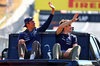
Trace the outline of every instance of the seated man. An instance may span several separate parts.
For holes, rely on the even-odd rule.
[[[72,22],[73,22],[79,19],[79,18],[76,17],[80,14],[76,13],[72,20],[62,20],[59,22],[60,26],[58,28],[56,32],[56,44],[54,44],[53,49],[53,59],[67,59],[78,60],[79,58],[80,53],[81,49],[82,48],[78,45],[77,41],[77,37],[74,35],[69,33],[72,31],[72,27],[71,26]]]
[[[32,17],[29,17],[24,20],[25,24],[25,28],[26,27],[28,28],[23,32],[19,34],[18,39],[18,49],[19,59],[25,59],[23,58],[28,59],[31,58],[29,59],[40,58],[41,56],[41,50],[40,46],[41,48],[40,41],[40,36],[39,32],[45,32],[45,30],[49,27],[49,23],[50,24],[54,14],[55,8],[52,4],[53,3],[49,2],[49,6],[50,6],[52,10],[51,14],[47,20],[41,27],[36,29],[35,27],[35,23]]]

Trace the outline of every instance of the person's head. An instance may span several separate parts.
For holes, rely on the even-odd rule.
[[[64,27],[62,31],[64,31],[71,32],[72,30],[72,28],[71,24],[73,23],[68,24],[68,25]],[[66,19],[64,20],[63,18],[59,23],[60,25],[64,23],[64,22],[68,22],[70,20]]]
[[[35,23],[32,17],[28,17],[24,19],[24,23],[25,23],[24,27],[31,28],[35,28]]]

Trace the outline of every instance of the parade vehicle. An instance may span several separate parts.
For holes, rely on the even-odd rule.
[[[57,59],[52,59],[52,48],[55,43],[55,30],[47,30],[46,32],[40,33],[41,35],[41,49],[42,55],[41,59],[37,59],[31,60],[29,59],[19,60],[18,55],[17,44],[18,44],[17,39],[19,33],[13,33],[9,35],[9,39],[8,48],[6,48],[3,50],[2,51],[2,60],[0,60],[0,65],[13,66],[100,66],[100,43],[98,39],[93,35],[89,33],[77,31],[72,31],[71,33],[76,35],[77,37],[78,43],[81,47],[81,52],[79,58],[79,60],[73,60],[63,59],[55,60]],[[51,12],[52,11],[46,11],[45,10],[49,10],[47,5],[44,8],[45,3],[47,2],[42,2],[43,1],[41,0],[35,0],[35,4],[35,9],[37,9],[44,10],[44,11],[40,11],[39,16],[40,26],[46,21],[48,17]],[[55,11],[55,15],[52,21],[50,27],[49,25],[49,29],[53,29],[57,26],[59,25],[59,21],[62,19],[70,19],[72,18],[74,14],[69,14],[67,13],[66,15],[64,11],[63,13],[65,14],[61,14],[60,13],[59,11]],[[73,0],[67,0],[61,1],[63,0],[57,0],[58,3],[63,4],[61,5],[57,5],[57,3],[55,3],[56,7],[60,8],[61,11],[63,6],[64,6],[65,10],[66,10],[66,7],[67,9],[67,10],[71,10],[71,11],[75,9],[75,7],[73,7],[73,3],[74,5],[77,4],[83,4],[87,2],[87,1],[82,2],[81,0],[80,1],[80,2]],[[98,14],[89,14],[85,13],[87,14],[80,14],[81,19],[77,21],[82,22],[100,22],[100,20],[98,16],[100,15]],[[80,9],[84,11],[90,10],[89,11],[94,8],[91,8],[93,7],[89,8],[91,6],[86,7],[86,9],[85,10],[80,7],[79,6],[81,5],[78,5],[78,9],[76,5],[76,7],[77,11],[79,9],[80,11]],[[42,5],[40,4],[43,3],[44,5]],[[97,4],[98,6],[98,3],[94,4],[96,5]],[[67,7],[66,6],[65,8],[65,4],[67,6]],[[55,0],[54,0],[55,2],[57,1]],[[92,3],[90,2],[91,3],[87,3],[88,4]],[[68,7],[67,4],[68,5],[70,6]],[[38,8],[36,8],[36,7],[40,7]],[[44,0],[46,1],[48,0]],[[71,2],[71,6],[70,4]],[[44,6],[42,7],[40,6]],[[83,5],[82,7],[84,7]],[[71,7],[73,8],[70,8]]]
[[[27,66],[32,65],[39,66],[43,65],[44,66],[50,66],[48,65],[55,66],[53,65],[60,66],[100,66],[100,43],[96,37],[88,33],[76,31],[72,31],[71,33],[77,36],[78,43],[81,47],[81,52],[79,58],[79,60],[75,60],[61,59],[58,60],[52,59],[52,48],[55,43],[55,30],[48,30],[45,32],[41,33],[41,49],[42,55],[41,59],[36,59],[32,60],[28,59],[20,60],[18,58],[18,52],[16,48],[17,44],[17,41],[18,33],[10,34],[9,37],[9,44],[8,48],[5,48],[2,52],[2,60],[0,60],[0,65],[12,65],[14,66],[19,65],[23,65]]]

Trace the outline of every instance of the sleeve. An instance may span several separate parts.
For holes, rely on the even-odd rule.
[[[55,31],[55,36],[57,40],[58,36]]]
[[[77,40],[77,36],[75,35],[73,35],[73,41],[72,39],[73,43],[74,44],[78,44]]]
[[[21,32],[18,36],[18,42],[20,39],[24,39],[24,34],[22,33]]]
[[[38,29],[39,32],[45,32],[45,31],[49,26],[51,22],[54,15],[50,14],[49,18],[48,18],[44,24],[39,28]]]

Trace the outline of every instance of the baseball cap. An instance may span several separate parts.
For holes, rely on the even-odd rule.
[[[26,27],[26,24],[34,19],[32,18],[34,17],[28,17],[24,19],[24,23],[25,23],[24,27]]]

